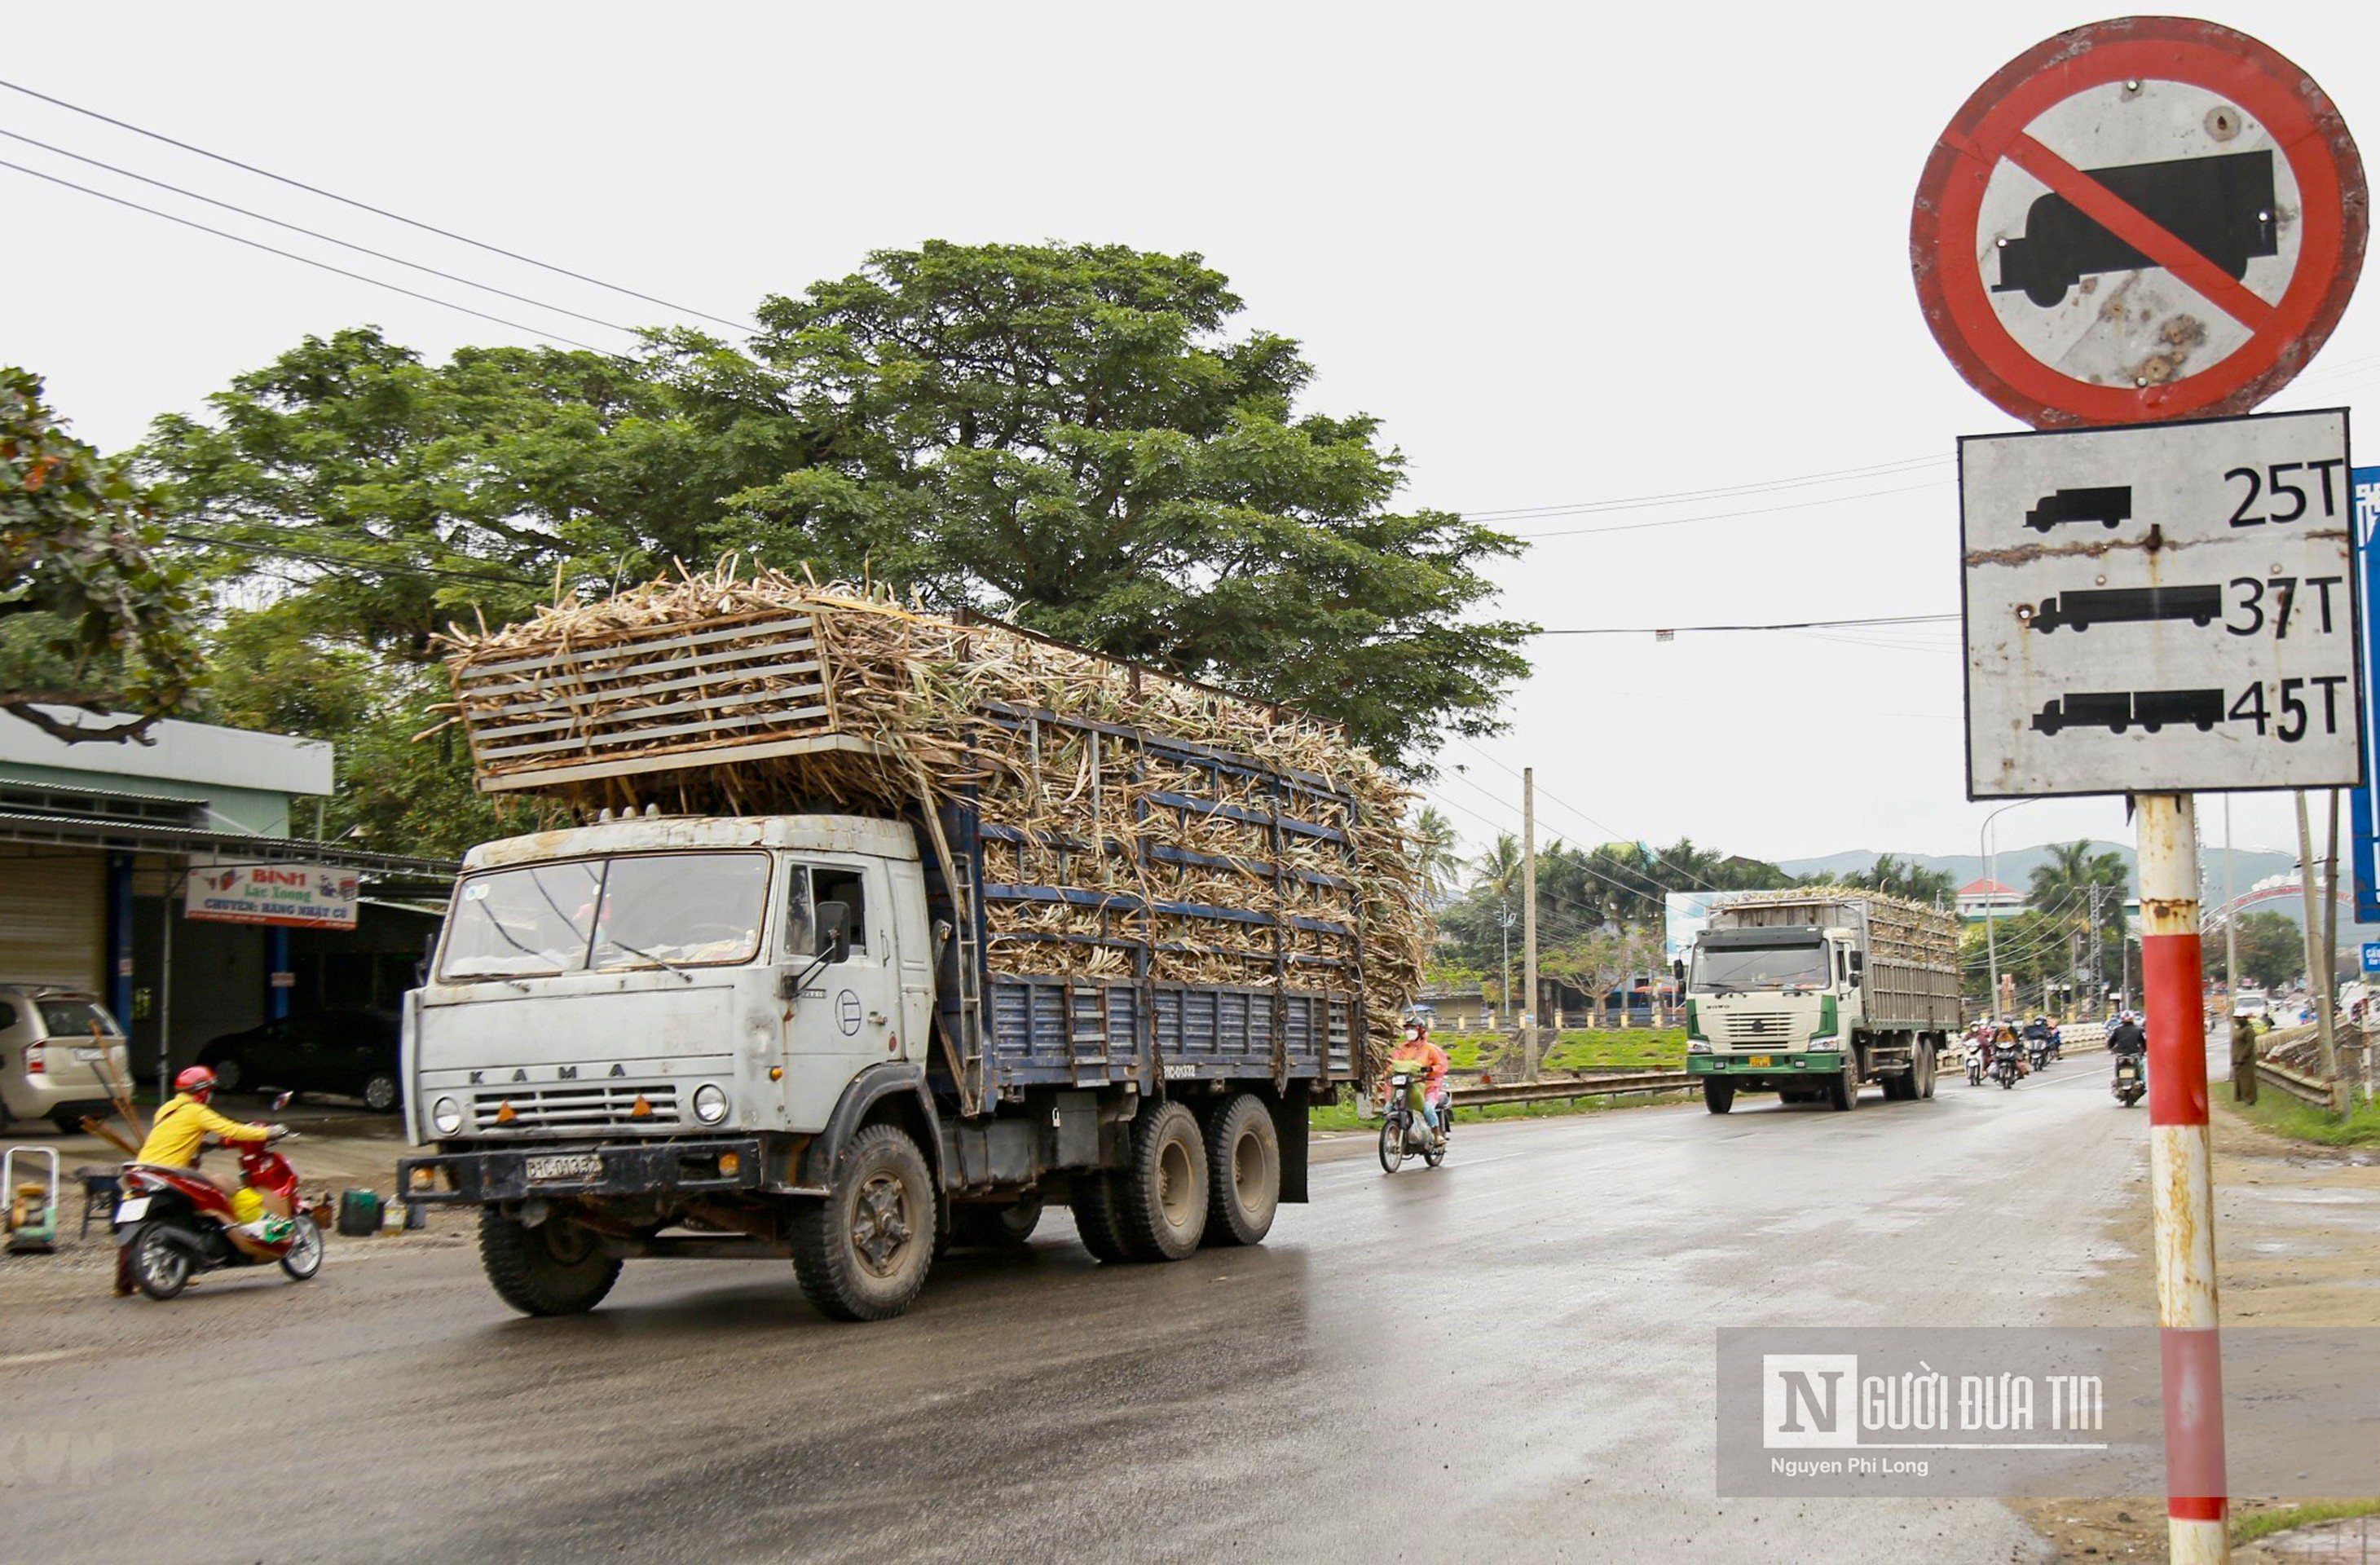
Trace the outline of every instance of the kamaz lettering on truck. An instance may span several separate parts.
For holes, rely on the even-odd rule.
[[[547,617],[466,646],[453,665],[482,789],[513,792],[574,821],[470,851],[427,980],[404,1009],[410,1156],[399,1174],[408,1198],[477,1204],[485,1271],[509,1304],[542,1316],[593,1308],[629,1257],[789,1256],[803,1294],[830,1316],[876,1320],[905,1309],[946,1243],[1022,1243],[1049,1201],[1068,1203],[1083,1242],[1101,1260],[1178,1260],[1204,1244],[1261,1242],[1280,1203],[1307,1199],[1307,1106],[1364,1076],[1411,996],[1420,960],[1410,854],[1398,831],[1367,827],[1398,795],[1378,769],[1318,724],[991,625],[956,623],[798,584],[697,582]]]
[[[1955,919],[1950,915],[1899,898],[1848,890],[1742,893],[1718,905],[1695,942],[1687,976],[1687,1070],[1700,1078],[1707,1109],[1726,1114],[1742,1091],[1776,1091],[1786,1103],[1822,1103],[1840,1111],[1856,1108],[1863,1085],[1879,1083],[1888,1100],[1932,1098],[1937,1058],[1959,1025],[1961,1001]]]

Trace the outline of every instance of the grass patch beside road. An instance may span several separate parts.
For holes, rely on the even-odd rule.
[[[2229,1531],[2232,1543],[2243,1543],[2281,1532],[2321,1523],[2380,1514],[2380,1500],[2365,1499],[2315,1501],[2234,1516]]]
[[[2334,1146],[2380,1145],[2380,1101],[2359,1104],[2343,1121],[2265,1085],[2253,1106],[2239,1104],[2226,1083],[2220,1099],[2248,1122],[2264,1130],[2292,1140]]]
[[[1541,1064],[1543,1070],[1568,1071],[1605,1068],[1682,1069],[1685,1038],[1682,1028],[1633,1029],[1566,1029],[1547,1044]],[[1434,1037],[1458,1072],[1490,1068],[1499,1056],[1518,1063],[1518,1038],[1499,1035],[1461,1034]]]

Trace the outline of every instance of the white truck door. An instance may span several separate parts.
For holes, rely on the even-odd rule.
[[[832,1049],[856,1057],[855,1070],[885,1059],[899,1057],[906,1039],[894,1043],[901,1030],[899,943],[894,934],[895,901],[882,861],[848,864],[815,863],[812,867],[813,896],[819,908],[838,901],[850,908],[851,948],[846,961],[828,965],[811,986],[825,990],[823,1011]]]

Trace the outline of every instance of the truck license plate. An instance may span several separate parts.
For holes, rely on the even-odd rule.
[[[1772,1064],[1772,1057],[1765,1054],[1748,1056],[1746,1063],[1750,1068],[1769,1068]]]
[[[532,1156],[527,1159],[526,1177],[532,1182],[575,1181],[595,1178],[601,1172],[601,1159],[598,1153]]]

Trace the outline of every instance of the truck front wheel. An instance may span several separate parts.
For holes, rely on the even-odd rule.
[[[1204,1138],[1195,1115],[1181,1102],[1172,1100],[1145,1112],[1134,1131],[1131,1163],[1113,1178],[1121,1235],[1130,1258],[1148,1262],[1183,1260],[1198,1248],[1208,1213],[1208,1168]]]
[[[930,1171],[913,1139],[897,1125],[879,1123],[859,1131],[839,1159],[826,1198],[797,1208],[792,1225],[793,1265],[802,1293],[819,1312],[833,1319],[861,1321],[887,1319],[905,1310],[922,1287],[932,1259],[938,1219]]]
[[[1279,1205],[1281,1158],[1278,1130],[1263,1101],[1245,1092],[1231,1098],[1208,1121],[1206,1143],[1209,1184],[1204,1243],[1212,1245],[1248,1245],[1259,1243],[1267,1236]]]
[[[1726,1114],[1731,1110],[1737,1085],[1733,1082],[1706,1076],[1702,1084],[1704,1099],[1708,1111],[1714,1114]]]
[[[613,1287],[622,1267],[621,1259],[602,1253],[592,1234],[555,1216],[533,1228],[505,1216],[497,1207],[486,1207],[481,1209],[480,1247],[483,1268],[494,1291],[508,1305],[528,1316],[551,1316],[585,1313],[595,1307]]]
[[[1848,1111],[1858,1108],[1860,1082],[1857,1066],[1848,1055],[1843,1069],[1827,1086],[1828,1101],[1830,1108],[1838,1111]]]

